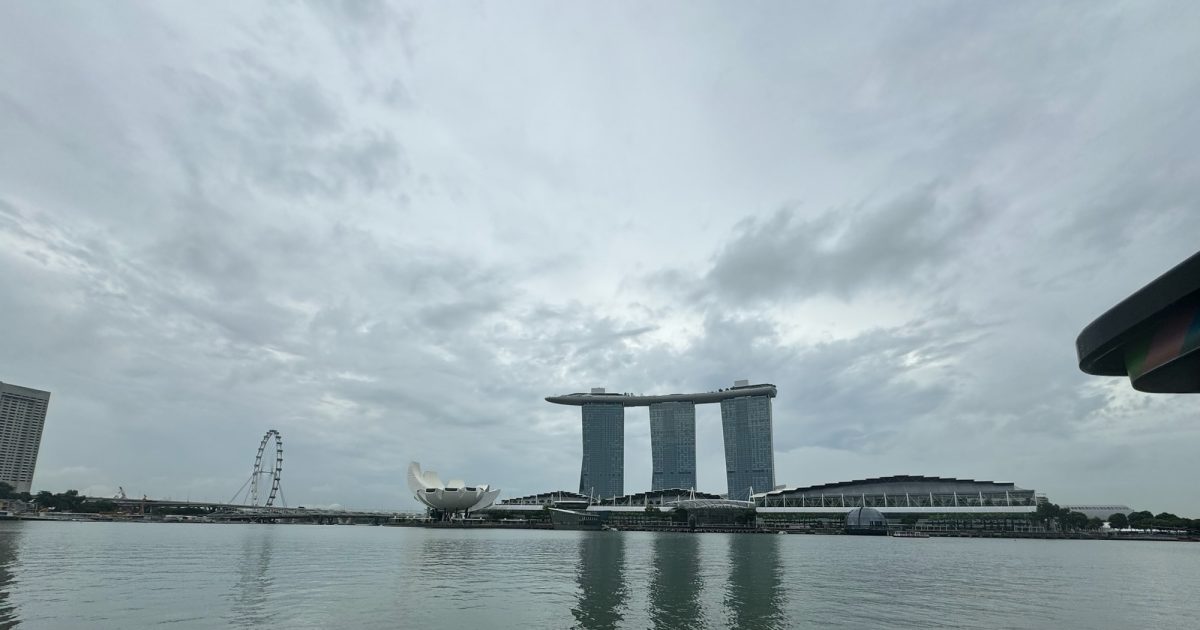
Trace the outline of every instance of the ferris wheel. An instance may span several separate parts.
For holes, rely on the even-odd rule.
[[[270,490],[263,507],[272,507],[277,497],[281,500],[282,506],[286,508],[286,502],[281,487],[281,475],[283,459],[282,435],[276,429],[270,429],[265,434],[259,444],[256,455],[253,470],[251,475],[230,501],[231,504],[237,504],[238,497],[243,497],[249,505],[257,507],[259,503],[260,483],[265,487],[266,481],[263,477],[270,476]],[[264,455],[273,436],[275,444],[275,455],[273,468],[268,460],[264,467]]]

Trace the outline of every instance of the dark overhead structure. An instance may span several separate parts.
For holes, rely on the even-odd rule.
[[[1134,293],[1084,328],[1076,342],[1080,369],[1089,374],[1111,376],[1128,376],[1135,390],[1153,393],[1200,393],[1200,253],[1197,253]]]

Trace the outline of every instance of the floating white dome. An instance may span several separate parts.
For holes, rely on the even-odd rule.
[[[434,471],[422,471],[418,462],[411,462],[407,472],[407,484],[417,500],[432,508],[449,512],[470,511],[480,510],[491,505],[500,493],[500,489],[490,490],[487,485],[469,486],[463,481],[456,479],[447,484],[443,484]]]

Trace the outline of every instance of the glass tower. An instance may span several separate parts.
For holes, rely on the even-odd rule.
[[[608,498],[623,495],[624,449],[624,405],[617,403],[592,403],[582,405],[582,462],[579,493],[600,498]]]
[[[774,472],[771,399],[767,396],[746,396],[721,400],[721,410],[727,475],[728,499],[749,500],[751,489],[755,492],[771,491],[775,482]]]
[[[652,490],[658,490],[675,488],[692,489],[696,487],[695,414],[695,402],[662,402],[649,404],[652,456]]]

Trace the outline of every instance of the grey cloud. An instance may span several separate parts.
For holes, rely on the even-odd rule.
[[[923,186],[887,203],[836,209],[806,220],[793,207],[783,208],[765,220],[747,219],[735,227],[736,236],[716,255],[712,268],[704,275],[703,286],[721,296],[736,300],[768,299],[777,296],[798,297],[829,293],[848,298],[865,289],[880,288],[902,280],[906,285],[945,282],[949,271],[942,264],[978,228],[986,216],[981,200],[972,195],[965,203],[947,199],[937,185]]]
[[[412,55],[412,30],[416,19],[409,11],[403,10],[396,4],[382,0],[338,0],[329,2],[320,1],[307,3],[310,9],[319,16],[338,42],[346,49],[348,56],[352,61],[358,58],[364,47],[384,39],[392,39],[403,44],[408,57]]]
[[[221,80],[202,72],[178,70],[163,72],[163,81],[180,95],[189,118],[170,122],[164,132],[184,160],[237,160],[218,171],[189,168],[191,175],[200,180],[202,191],[225,185],[246,186],[251,190],[287,196],[340,198],[352,191],[370,192],[390,189],[406,175],[402,147],[389,131],[362,127],[348,121],[343,107],[311,79],[285,67],[269,66],[244,54],[233,57],[226,69],[232,78]]]
[[[294,501],[412,508],[400,481],[407,458],[514,491],[569,487],[578,473],[578,412],[545,404],[543,396],[595,385],[646,392],[719,388],[740,377],[775,381],[779,482],[816,483],[875,472],[1004,477],[1061,495],[1144,491],[1148,508],[1188,511],[1186,478],[1153,455],[1180,455],[1196,436],[1181,400],[1146,398],[1077,372],[1070,342],[1090,317],[1194,250],[1200,215],[1191,210],[1197,79],[1181,61],[1197,55],[1191,11],[1150,5],[997,11],[973,6],[921,7],[835,15],[792,4],[756,11],[638,14],[578,5],[488,13],[466,5],[408,8],[351,2],[259,7],[72,6],[68,12],[31,3],[0,5],[0,57],[22,60],[0,66],[0,313],[2,379],[55,391],[37,483],[48,488],[124,485],[131,492],[226,499],[244,479],[265,428],[281,428],[289,444],[284,486]],[[722,490],[719,418],[708,408],[700,420],[702,485]],[[629,413],[628,489],[642,489],[649,474],[647,417]],[[1106,474],[1103,464],[1126,445],[1134,469]]]
[[[949,380],[941,373],[932,384],[909,379],[910,374],[954,357],[957,345],[974,337],[977,331],[964,321],[911,322],[899,327],[872,330],[847,339],[796,347],[781,340],[773,323],[763,319],[732,320],[709,315],[701,341],[680,354],[665,351],[657,364],[649,366],[643,380],[669,373],[688,382],[691,387],[715,387],[743,377],[772,381],[781,390],[776,402],[776,447],[783,451],[802,446],[822,446],[868,452],[881,450],[910,422],[937,411],[954,395]],[[909,365],[906,356],[921,356],[919,363]]]
[[[488,295],[480,297],[442,303],[422,308],[419,317],[421,321],[427,328],[437,330],[444,330],[451,332],[465,328],[487,315],[500,311],[503,300],[502,296]]]

